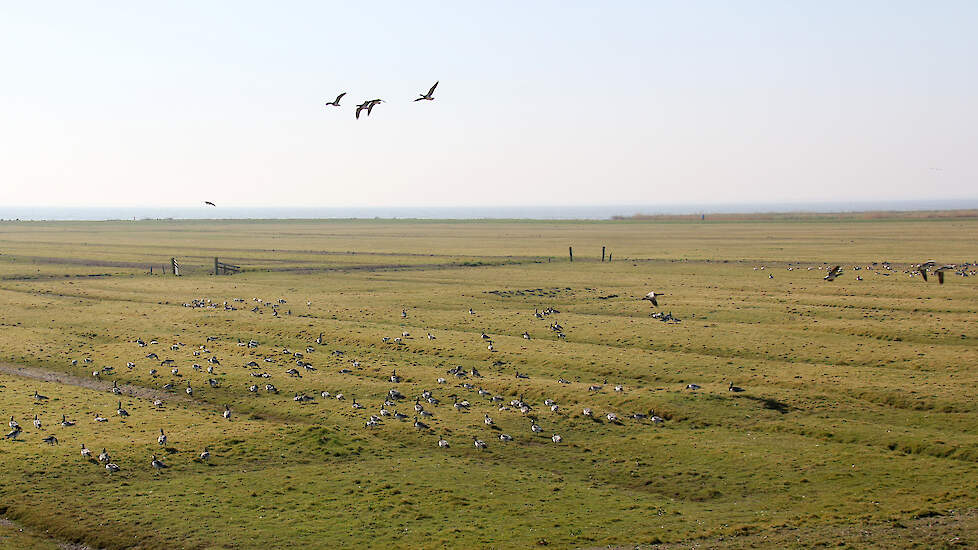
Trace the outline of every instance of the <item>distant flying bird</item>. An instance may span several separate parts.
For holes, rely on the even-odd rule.
[[[934,271],[938,276],[938,280],[939,284],[944,284],[944,271],[953,271],[956,267],[952,265],[945,265],[934,270]]]
[[[216,207],[216,204],[210,201],[204,201],[204,204],[207,205],[211,206]]]
[[[651,290],[647,295],[642,298],[642,300],[646,300],[650,301],[653,307],[658,307],[658,303],[656,297],[665,295],[662,293],[657,293]]]
[[[330,102],[326,102],[324,106],[335,106],[339,107],[341,98],[346,95],[346,91],[338,95],[334,101]]]
[[[839,264],[830,269],[828,273],[824,278],[824,280],[829,281],[834,281],[835,279],[843,274],[843,270]]]
[[[438,85],[438,80],[434,85],[432,85],[427,94],[421,94],[419,98],[418,98],[413,101],[430,100],[428,101],[434,100],[433,93]]]
[[[356,118],[358,119],[361,111],[366,109],[368,117],[371,114],[372,108],[382,102],[384,101],[380,99],[374,99],[372,100],[368,100],[361,104],[357,105],[356,114]]]

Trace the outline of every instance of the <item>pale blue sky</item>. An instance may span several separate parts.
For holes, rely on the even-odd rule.
[[[225,205],[517,205],[866,200],[978,197],[978,2],[763,2],[239,2],[0,2],[0,202],[10,205],[192,205],[206,199]],[[374,96],[387,100],[367,119],[354,120],[353,105]],[[441,81],[433,102],[411,102],[437,79]],[[341,91],[348,91],[340,110],[321,107]]]

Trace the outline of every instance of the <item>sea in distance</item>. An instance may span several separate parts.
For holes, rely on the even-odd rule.
[[[466,219],[601,220],[610,219],[614,216],[649,215],[732,214],[810,212],[815,213],[842,212],[946,210],[959,209],[978,209],[977,199],[881,201],[756,203],[588,205],[562,206],[487,206],[321,207],[205,206],[163,206],[159,207],[139,206],[78,206],[0,206],[0,220],[60,220],[83,221],[167,219]]]

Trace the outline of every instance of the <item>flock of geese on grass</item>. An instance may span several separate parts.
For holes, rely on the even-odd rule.
[[[506,371],[500,368],[497,374],[485,376],[474,366],[468,369],[458,365],[433,378],[433,388],[452,388],[448,389],[424,389],[411,393],[406,389],[404,377],[393,368],[387,380],[392,386],[383,397],[370,404],[351,395],[349,401],[343,391],[322,390],[315,398],[302,391],[290,391],[292,402],[302,405],[321,399],[349,403],[349,408],[361,417],[365,429],[376,428],[388,422],[408,423],[420,433],[437,436],[434,444],[443,449],[451,447],[447,428],[438,431],[430,424],[439,422],[442,414],[463,415],[478,411],[482,416],[485,433],[471,436],[472,445],[478,449],[488,449],[490,439],[505,443],[533,437],[545,437],[555,444],[563,443],[564,437],[555,426],[570,414],[553,397],[534,402],[523,394],[507,396],[492,392],[479,383],[504,380]],[[208,348],[218,337],[207,337],[202,345],[190,346],[178,341],[166,347],[157,340],[135,339],[138,348],[156,347],[137,361],[153,360],[147,374],[154,380],[169,372],[169,379],[159,387],[165,391],[176,392],[182,389],[191,398],[198,394],[198,388],[220,387],[218,368],[222,368],[222,360]],[[265,370],[270,366],[287,367],[282,374],[297,379],[318,371],[306,358],[308,354],[318,354],[326,344],[323,332],[313,342],[306,345],[303,351],[293,351],[286,347],[276,352],[261,351],[258,340],[238,341],[236,345],[263,362],[252,360],[240,366],[250,371],[249,375],[262,381],[246,386],[249,393],[279,395],[279,390],[272,382],[274,376]],[[647,422],[654,426],[664,423],[669,416],[656,414],[654,410],[625,415],[614,411],[597,411],[593,406],[583,406],[579,415],[596,421],[603,416],[609,423],[621,425],[628,419]],[[81,458],[102,465],[110,474],[121,469],[104,447],[96,457],[83,442],[81,446]],[[547,320],[549,329],[561,339],[565,338],[564,329],[554,318],[560,311],[551,307],[533,312],[534,319]],[[334,348],[329,355],[347,365],[338,370],[337,374],[354,374],[365,369],[358,360],[346,359],[342,350]],[[199,361],[207,366],[194,362],[189,370],[182,371],[174,358],[160,358],[160,353],[185,351],[190,347],[190,361]],[[502,432],[496,417],[523,419],[526,432],[512,434]],[[586,395],[595,395],[610,387],[616,393],[625,393],[625,387],[620,384],[611,386],[605,381],[587,386]],[[219,303],[206,299],[196,299],[183,305],[195,308],[217,308]],[[6,440],[17,439],[24,430],[12,416]],[[115,375],[115,367],[106,366],[90,372],[95,379]],[[154,453],[150,456],[149,467],[158,472],[169,466]],[[493,339],[485,330],[478,337],[491,353],[496,351]],[[255,297],[254,303],[275,309],[287,303],[284,298],[270,303]],[[164,427],[160,429],[155,443],[164,450],[169,440]],[[117,400],[116,416],[122,419],[131,418],[132,414]],[[410,334],[404,330],[399,337],[382,341],[403,345]],[[644,298],[656,305],[663,293],[651,292]],[[229,310],[245,300],[236,298],[219,306]],[[122,388],[114,381],[108,391],[117,396],[123,394]],[[62,414],[61,427],[69,428],[77,424]],[[194,385],[190,379],[198,374],[206,380],[206,385]],[[222,418],[232,420],[230,405],[223,405]],[[51,446],[60,444],[53,434],[41,440]],[[514,368],[515,377],[522,380],[529,379],[531,375]],[[109,417],[95,412],[93,422],[109,422]],[[199,461],[204,462],[211,457],[207,447],[199,455]],[[43,402],[49,399],[35,391],[32,398],[35,402]],[[137,360],[126,362],[128,371],[136,369]],[[697,391],[701,386],[688,383],[684,390]],[[555,382],[568,387],[572,382],[561,377]],[[41,431],[43,424],[35,415],[34,428]],[[735,392],[744,391],[731,383],[727,390]],[[505,361],[494,361],[492,367],[504,367]],[[154,407],[163,408],[163,401],[155,398]],[[523,331],[522,338],[530,340],[529,331]],[[436,340],[432,332],[427,332],[426,339]],[[91,358],[85,358],[82,363],[91,364]],[[469,315],[475,315],[475,310],[468,308]],[[400,318],[407,319],[405,308]]]
[[[947,264],[939,265],[934,259],[918,264],[911,264],[902,272],[912,278],[920,276],[927,283],[929,274],[936,274],[938,283],[943,285],[945,280],[945,273],[951,273],[962,277],[966,277],[978,275],[978,262],[967,262],[959,264]],[[866,271],[874,273],[879,276],[890,276],[897,272],[890,262],[874,262],[865,266],[852,265],[848,268],[855,272]],[[844,275],[845,271],[841,263],[828,268],[828,264],[816,266],[808,266],[806,270],[824,270],[828,273],[822,279],[831,282]],[[792,271],[801,267],[800,265],[789,263],[786,269]],[[765,270],[766,266],[753,267],[754,271]],[[862,281],[863,277],[857,273],[855,280]],[[774,279],[774,274],[768,274],[769,279]]]

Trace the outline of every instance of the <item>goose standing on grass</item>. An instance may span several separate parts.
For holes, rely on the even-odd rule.
[[[339,107],[340,105],[340,100],[346,95],[346,91],[338,95],[332,102],[326,102],[323,107],[332,106]]]
[[[46,396],[41,395],[35,390],[34,395],[33,393],[33,398],[38,401],[46,400],[49,398]]]
[[[121,402],[122,401],[118,402],[117,414],[121,417],[128,417],[129,415],[128,411],[125,410],[122,406]]]
[[[210,458],[210,454],[207,447],[206,446],[200,454],[200,460],[202,461],[206,461]]]
[[[728,391],[733,392],[741,392],[746,391],[742,388],[734,385],[733,382],[730,382],[728,387]]]
[[[91,451],[87,449],[84,443],[81,444],[81,449],[80,453],[83,458],[86,459],[90,459],[92,458]]]
[[[193,394],[193,390],[190,384],[190,382],[188,379],[187,383],[186,392],[188,396],[192,396]]]
[[[160,430],[160,434],[158,438],[158,444],[161,446],[165,446],[167,442],[167,437],[162,428]]]
[[[420,94],[420,97],[414,100],[415,102],[423,100],[427,100],[430,101],[434,100],[433,93],[438,85],[440,81],[436,81],[429,90],[426,94]]]
[[[152,455],[151,464],[152,467],[158,471],[167,467],[162,461],[158,460],[156,455]]]
[[[101,453],[100,453],[98,457],[98,461],[101,463],[106,463],[110,462],[110,457],[108,453],[107,452],[106,448],[103,448]]]
[[[486,443],[476,437],[473,437],[474,443],[475,448],[480,449],[486,449],[487,447]]]
[[[450,446],[448,441],[443,437],[439,439],[438,443],[438,447],[441,448],[449,448]]]
[[[37,415],[35,415],[33,420],[33,424],[36,429],[40,429],[42,425],[42,424]]]
[[[55,436],[51,435],[48,436],[42,439],[42,441],[49,444],[50,445],[54,445],[59,444],[59,442]]]
[[[75,422],[67,420],[65,415],[63,415],[62,419],[61,424],[63,427],[67,427],[74,426]]]
[[[10,428],[14,429],[18,429],[20,428],[19,423],[15,420],[13,416],[11,416],[8,424]]]
[[[119,466],[113,463],[109,463],[105,465],[106,470],[110,473],[114,473],[120,471],[120,470]]]
[[[686,390],[687,389],[693,391],[697,390],[701,388],[698,384],[692,383],[685,385]]]
[[[229,407],[230,406],[226,404],[224,410],[222,414],[223,418],[230,420],[231,416],[231,411]]]
[[[562,442],[562,438],[561,436],[557,434],[553,434],[552,438],[553,442],[558,444]]]

